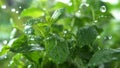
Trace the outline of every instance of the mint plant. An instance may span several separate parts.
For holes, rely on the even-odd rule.
[[[35,7],[32,3],[29,8],[23,10],[20,15],[21,19],[17,20],[22,22],[18,25],[15,21],[13,24],[13,28],[17,30],[14,35],[12,39],[10,39],[9,43],[5,45],[0,53],[0,56],[5,56],[9,57],[8,68],[101,68],[101,66],[105,66],[102,68],[111,68],[115,66],[120,63],[116,60],[120,59],[120,49],[115,49],[111,47],[107,48],[103,46],[107,46],[100,41],[108,42],[103,39],[97,37],[102,35],[104,32],[104,28],[110,21],[113,17],[111,13],[109,11],[109,4],[106,3],[99,0],[87,0],[86,2],[82,2],[82,0],[70,0],[71,5],[60,2],[57,2],[52,5],[45,4],[51,1],[44,0],[46,1],[40,0]],[[44,3],[40,6],[39,3]],[[113,65],[109,65],[112,64],[113,62]],[[13,20],[14,22],[14,17]]]

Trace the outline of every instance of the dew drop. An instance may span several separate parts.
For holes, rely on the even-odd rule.
[[[106,11],[106,7],[105,6],[101,6],[100,9],[101,12],[105,13]]]
[[[2,9],[6,9],[6,5],[2,5],[1,7]]]

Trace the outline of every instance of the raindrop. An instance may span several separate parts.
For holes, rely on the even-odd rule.
[[[33,41],[35,40],[35,36],[33,35],[29,35],[30,40]]]
[[[30,34],[28,35],[33,34],[34,34],[34,30],[31,25],[25,25],[24,30],[25,34]]]
[[[19,12],[20,11],[16,11],[17,15]]]
[[[65,34],[68,32],[65,30],[64,33]]]
[[[18,19],[21,19],[20,15],[19,17],[18,15]]]
[[[25,28],[25,30],[27,30],[31,28],[33,26],[29,25],[26,25]]]
[[[9,64],[8,65],[8,66],[12,65],[14,61],[11,60]]]
[[[78,10],[75,14],[76,17],[80,17],[81,13],[80,15],[80,10]]]
[[[97,20],[93,21],[96,23],[99,21]]]
[[[13,8],[12,7],[11,12],[15,12],[16,10],[17,9]]]
[[[1,7],[2,9],[6,9],[6,5],[2,5]]]
[[[7,57],[6,53],[5,55],[0,56],[0,61],[2,59],[6,59]]]
[[[100,9],[101,12],[105,13],[106,11],[106,7],[105,6],[101,6]]]
[[[112,39],[112,36],[109,36],[109,39]]]
[[[31,68],[32,66],[33,65],[28,65],[28,67],[26,68]]]
[[[112,39],[112,36],[108,36],[104,37],[105,40],[109,40]]]
[[[72,6],[72,2],[70,2],[69,1],[68,6]]]
[[[43,8],[44,12],[46,9],[47,8]]]
[[[100,39],[102,37],[98,35],[97,38]]]
[[[85,7],[89,7],[89,4],[85,2],[83,2],[80,6],[79,8]]]
[[[49,40],[50,38],[51,37],[47,37],[46,40]]]
[[[4,40],[3,43],[4,44],[6,45],[8,41],[6,40]]]
[[[23,7],[19,6],[20,9]]]
[[[44,50],[44,48],[39,46],[40,47],[37,46],[36,46],[32,47],[33,48],[29,51],[40,51]]]

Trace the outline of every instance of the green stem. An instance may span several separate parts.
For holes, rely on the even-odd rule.
[[[91,8],[92,14],[93,22],[95,19],[95,13],[93,8]]]

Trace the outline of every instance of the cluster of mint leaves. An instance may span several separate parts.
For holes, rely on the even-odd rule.
[[[109,12],[107,4],[99,0],[89,0],[85,3],[82,3],[81,0],[71,0],[72,5],[69,6],[69,5],[59,2],[53,7],[53,10],[44,12],[34,7],[23,10],[21,14],[21,17],[26,18],[28,19],[24,23],[24,25],[22,22],[24,28],[18,27],[16,27],[20,25],[14,25],[16,26],[15,28],[21,33],[17,34],[19,36],[12,38],[14,39],[13,43],[9,46],[5,45],[0,53],[0,56],[13,54],[12,55],[10,62],[8,65],[11,68],[28,68],[26,67],[35,68],[87,68],[91,67],[93,68],[97,66],[98,67],[102,64],[115,60],[119,59],[120,57],[120,49],[107,49],[100,47],[97,40],[97,36],[104,32],[103,29],[105,26],[105,24],[109,23],[111,18],[113,18],[111,14]],[[100,11],[101,6],[104,6],[108,9],[104,13]],[[40,14],[45,13],[44,16]],[[89,3],[89,6],[85,5]],[[33,15],[37,13],[39,14],[37,15]],[[29,17],[27,18],[27,16],[31,16]],[[94,21],[98,20],[97,21],[97,22]]]

